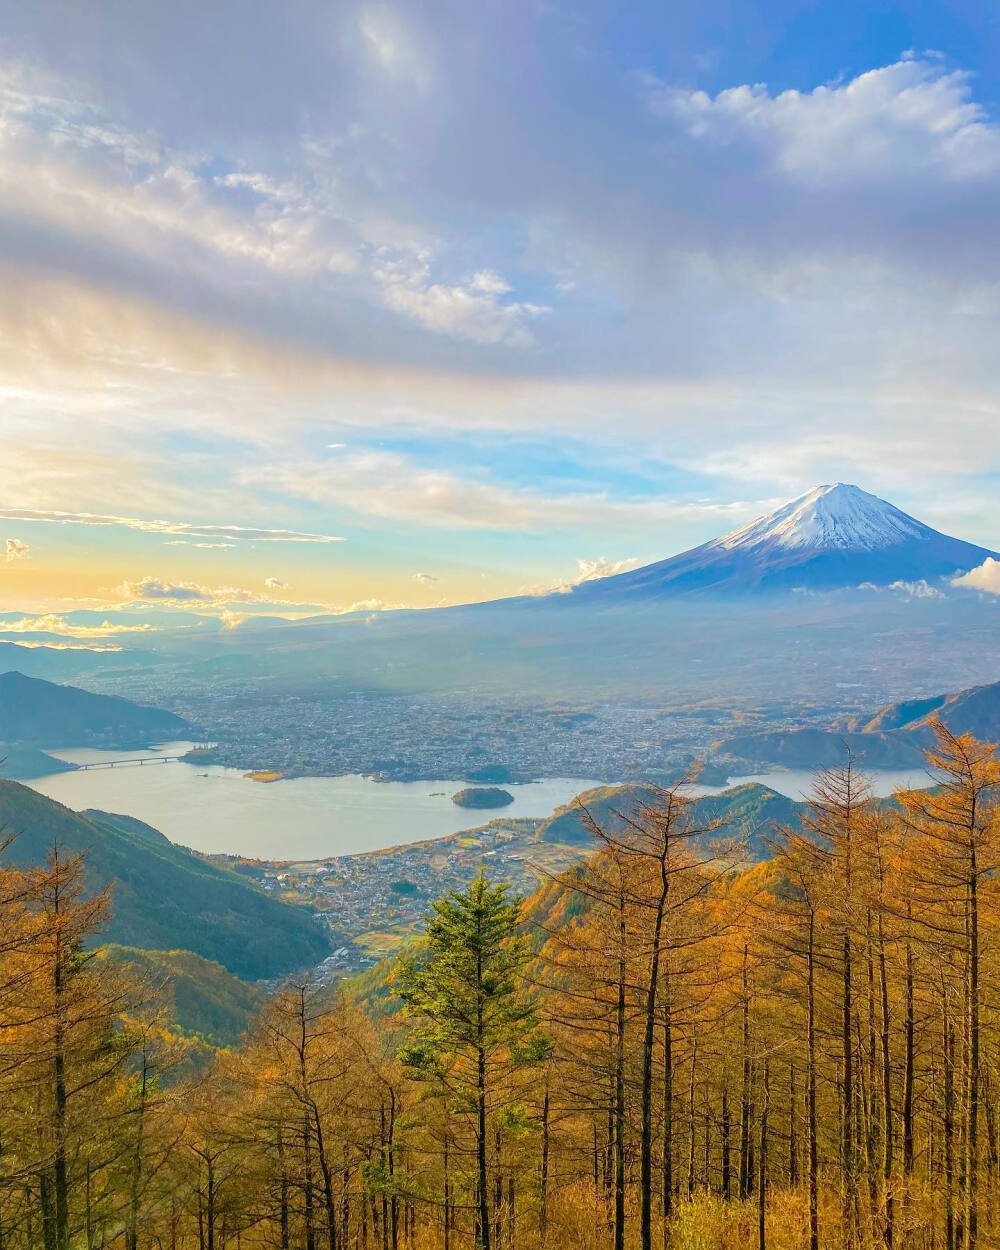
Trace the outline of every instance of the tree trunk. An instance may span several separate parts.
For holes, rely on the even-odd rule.
[[[789,1138],[788,1161],[789,1186],[794,1189],[798,1186],[799,1178],[797,1124],[797,1115],[796,1111],[797,1099],[795,1066],[794,1061],[790,1061],[789,1066]]]
[[[53,907],[55,919],[55,948],[53,965],[54,1017],[53,1061],[54,1095],[54,1145],[53,1164],[54,1230],[56,1250],[69,1250],[69,1213],[67,1159],[67,1106],[64,1001],[66,966],[60,902],[61,893],[57,884],[53,892]]]
[[[618,980],[617,984],[614,1113],[614,1250],[624,1250],[625,1240],[625,1104],[626,988],[627,975],[626,954],[626,917],[624,892],[620,890],[618,899],[619,943]]]
[[[282,1131],[280,1126],[277,1133],[277,1148],[280,1172],[279,1210],[280,1224],[280,1244],[281,1250],[289,1250],[289,1184],[286,1166]]]
[[[490,1250],[490,1231],[487,1153],[486,1068],[485,1050],[481,1045],[477,1052],[477,1133],[478,1215],[476,1233],[476,1245],[483,1250]]]
[[[818,1250],[819,1240],[818,1217],[818,1142],[816,1097],[817,1089],[816,1054],[815,985],[815,912],[810,910],[808,930],[807,967],[807,1051],[808,1055],[807,1088],[809,1155],[809,1250]]]
[[[668,896],[669,880],[667,865],[669,834],[664,834],[664,851],[660,859],[660,891],[655,911],[649,975],[646,994],[641,1083],[640,1216],[641,1250],[652,1250],[652,1065],[663,919]]]
[[[443,1220],[444,1250],[450,1250],[451,1216],[451,1190],[449,1160],[449,1134],[446,1127],[443,1145]],[[544,1225],[545,1197],[545,1174],[547,1162],[547,1115],[544,1126],[545,1133],[543,1151],[543,1186],[542,1201],[543,1223]]]
[[[912,1176],[914,1161],[914,1133],[913,1129],[915,1036],[914,966],[912,947],[908,937],[905,953],[906,979],[905,990],[905,1049],[903,1105],[903,1169],[907,1180]],[[907,902],[907,921],[912,920],[912,904]]]
[[[692,1044],[691,1065],[688,1096],[689,1104],[687,1191],[689,1201],[693,1197],[695,1182],[696,1124],[695,1094],[696,1090],[697,1034],[692,1027]]]
[[[327,1220],[328,1244],[329,1250],[338,1250],[337,1241],[337,1230],[336,1199],[334,1194],[332,1172],[325,1147],[321,1119],[318,1108],[313,1103],[312,1108],[316,1134],[317,1154],[320,1164],[323,1181],[324,1202]]]
[[[766,1205],[766,1181],[767,1135],[769,1104],[769,1060],[765,1058],[763,1077],[763,1089],[760,1121],[757,1194],[758,1198],[758,1250],[766,1250],[766,1231],[765,1227]]]
[[[216,1201],[214,1163],[210,1157],[207,1161],[207,1183],[205,1219],[206,1229],[206,1250],[215,1250],[215,1221],[216,1213],[215,1209]]]
[[[852,1033],[853,1017],[852,988],[852,945],[849,931],[845,931],[843,938],[842,961],[842,995],[841,1040],[843,1081],[842,1088],[842,1135],[841,1148],[843,1179],[843,1214],[847,1245],[854,1246],[856,1238],[856,1179],[855,1156],[854,1082],[853,1061],[854,1050]]]
[[[978,865],[974,843],[971,854],[971,867],[969,893],[969,998],[969,1055],[966,1117],[967,1158],[966,1245],[969,1250],[976,1250],[978,1238],[978,1202],[979,1156],[978,1131],[980,1074],[980,1013],[979,990],[980,966],[978,894]]]
[[[883,1183],[884,1187],[883,1206],[883,1234],[886,1250],[892,1250],[894,1235],[894,1197],[892,1193],[894,1165],[894,1132],[892,1096],[890,1032],[891,1026],[883,919],[881,913],[878,918],[879,974],[881,1008],[880,1031],[882,1078],[883,1142]]]
[[[664,1002],[664,1030],[662,1174],[661,1181],[664,1222],[664,1238],[667,1234],[667,1223],[672,1214],[674,1181],[673,1170],[673,1047],[671,1003],[668,990]]]
[[[943,1024],[944,1075],[943,1130],[944,1168],[946,1217],[946,1250],[954,1250],[955,1244],[954,1199],[954,1143],[953,1139],[954,1075],[954,1031],[945,1006]]]
[[[549,1152],[549,1114],[550,1100],[548,1084],[546,1085],[543,1101],[542,1120],[542,1140],[541,1163],[540,1192],[540,1233],[542,1245],[545,1245],[547,1234],[547,1210],[548,1188]],[[446,1237],[445,1250],[449,1250]]]
[[[743,1202],[748,1198],[751,1184],[750,1167],[751,1154],[750,1135],[751,1103],[751,1062],[749,1040],[748,946],[744,943],[742,971],[742,1080],[741,1103],[740,1158],[739,1197]]]

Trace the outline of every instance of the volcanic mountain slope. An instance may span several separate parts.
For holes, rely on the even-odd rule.
[[[172,660],[192,687],[223,679],[263,680],[290,689],[330,688],[446,693],[460,691],[504,699],[616,700],[656,698],[671,706],[722,696],[730,706],[750,709],[770,704],[848,707],[843,691],[866,688],[872,703],[897,698],[897,692],[963,688],[994,679],[996,604],[990,597],[948,584],[953,576],[981,565],[993,554],[985,548],[947,537],[854,485],[821,486],[754,523],[683,554],[633,571],[584,583],[572,590],[431,609],[369,612],[296,621],[259,629],[251,620],[196,644],[174,638]]]
[[[975,568],[997,553],[943,534],[853,484],[822,485],[748,525],[674,557],[626,573],[585,583],[574,590],[574,598],[596,601],[611,596],[633,597],[693,593],[734,594],[801,589],[824,590],[923,582],[934,583]]]

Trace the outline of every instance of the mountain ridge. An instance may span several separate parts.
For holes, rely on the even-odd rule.
[[[13,781],[0,779],[0,831],[13,839],[3,856],[6,862],[25,867],[42,865],[54,841],[66,852],[85,855],[84,878],[87,890],[94,893],[112,883],[112,915],[98,941],[157,950],[186,949],[206,959],[217,961],[236,975],[249,980],[275,977],[318,963],[329,951],[329,940],[310,912],[261,892],[233,871],[201,858],[133,818],[91,810],[84,815]]]
[[[855,755],[862,769],[919,769],[925,764],[924,750],[934,744],[933,721],[938,719],[955,733],[969,732],[983,741],[1000,741],[1000,682],[976,685],[960,691],[884,705],[869,715],[847,717],[825,729],[809,727],[730,736],[713,744],[706,755],[706,777],[715,780],[752,772],[771,766],[798,769],[829,767],[842,763],[848,750]]]
[[[60,747],[92,744],[126,746],[183,736],[191,728],[181,717],[162,709],[142,706],[117,696],[92,693],[74,686],[59,684],[11,670],[0,674],[0,740],[39,747]]]
[[[749,782],[726,789],[719,794],[693,797],[690,810],[693,823],[704,825],[720,820],[720,828],[706,841],[739,843],[745,845],[750,858],[756,861],[768,857],[769,851],[766,840],[776,826],[799,824],[806,806],[756,782]],[[582,812],[582,807],[603,831],[622,834],[644,804],[656,805],[662,792],[649,784],[633,782],[620,785],[602,786],[583,792],[539,823],[534,835],[536,840],[596,849],[595,839]]]

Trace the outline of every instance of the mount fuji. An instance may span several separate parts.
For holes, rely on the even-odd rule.
[[[938,532],[857,485],[840,483],[820,486],[747,525],[678,555],[632,571],[581,584],[572,590],[573,600],[593,602],[615,599],[674,597],[678,595],[740,595],[748,593],[849,589],[905,583],[934,585],[978,566],[998,553]]]
[[[323,680],[350,689],[435,692],[508,700],[661,700],[669,707],[723,697],[736,706],[758,709],[779,700],[855,710],[846,691],[862,690],[871,704],[997,681],[997,598],[950,587],[951,579],[1000,556],[983,547],[944,535],[857,486],[840,483],[818,487],[750,524],[669,559],[559,591],[437,608],[314,618],[265,627],[249,622],[204,642],[204,671],[214,675],[224,663],[310,690]]]

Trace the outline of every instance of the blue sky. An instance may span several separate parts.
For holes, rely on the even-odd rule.
[[[0,3],[0,549],[0,609],[54,613],[144,601],[236,612],[453,602],[551,586],[690,547],[826,480],[854,480],[943,529],[1000,548],[997,326],[1000,294],[1000,17],[975,4],[318,3]]]

